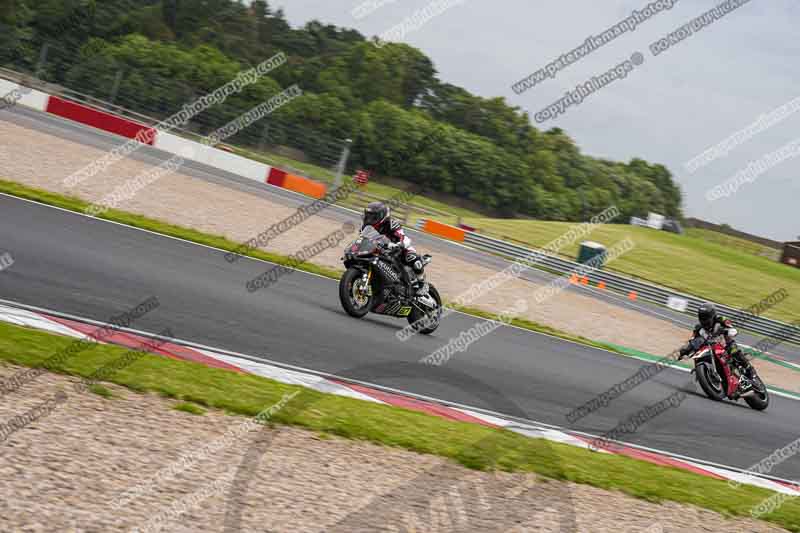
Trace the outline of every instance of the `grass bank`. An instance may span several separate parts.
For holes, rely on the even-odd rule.
[[[536,473],[546,477],[572,481],[621,492],[653,502],[670,501],[700,506],[731,516],[747,516],[750,509],[772,494],[766,490],[747,486],[731,489],[726,482],[615,455],[592,452],[567,445],[528,438],[513,432],[447,420],[395,407],[326,394],[261,378],[152,355],[145,355],[112,376],[112,382],[139,392],[151,392],[210,408],[222,409],[232,414],[252,416],[297,391],[301,392],[271,418],[273,422],[303,427],[311,430],[444,457],[470,468]],[[0,322],[0,360],[14,364],[35,367],[75,340]],[[88,378],[100,368],[123,356],[127,349],[109,345],[99,345],[65,361],[55,371]],[[800,501],[794,498],[764,518],[791,531],[800,532]]]
[[[646,228],[620,224],[606,224],[595,229],[587,238],[610,247],[628,236],[635,242],[635,248],[617,258],[607,269],[623,273],[735,307],[744,308],[753,305],[780,288],[785,288],[789,295],[783,302],[764,313],[768,317],[791,322],[800,316],[800,270],[753,254],[730,244],[729,240],[714,242],[707,239],[704,233],[691,232],[685,235],[678,235]],[[506,236],[535,247],[542,247],[566,232],[575,223],[526,220],[510,220],[479,218],[467,218],[463,222],[501,236]],[[560,250],[561,254],[570,259],[577,257],[579,242]]]

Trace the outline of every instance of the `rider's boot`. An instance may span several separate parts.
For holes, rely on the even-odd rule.
[[[751,362],[747,358],[740,348],[735,349],[731,354],[742,370],[745,379],[741,380],[740,389],[740,393],[749,391],[753,386],[753,381],[756,376],[755,370]]]
[[[406,259],[413,273],[413,279],[411,280],[412,296],[423,296],[427,295],[429,288],[428,284],[425,280],[424,265],[421,259],[414,253],[409,253]]]
[[[737,347],[731,354],[743,370],[745,376],[749,379],[755,378],[755,370],[751,362],[747,358],[743,351]]]

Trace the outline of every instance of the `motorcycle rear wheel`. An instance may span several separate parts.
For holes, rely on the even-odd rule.
[[[343,308],[350,316],[357,318],[362,318],[368,313],[372,303],[372,296],[366,296],[363,301],[357,301],[358,296],[357,292],[359,283],[363,275],[362,271],[355,268],[349,268],[342,276],[339,285],[339,291],[340,301]]]

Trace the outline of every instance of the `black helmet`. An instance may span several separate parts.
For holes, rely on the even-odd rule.
[[[364,226],[370,225],[377,229],[379,225],[389,218],[390,214],[390,208],[381,202],[372,202],[367,205],[364,211],[363,220]]]
[[[717,314],[715,306],[711,303],[706,302],[701,305],[698,309],[698,319],[702,327],[707,330],[711,329],[716,318]]]

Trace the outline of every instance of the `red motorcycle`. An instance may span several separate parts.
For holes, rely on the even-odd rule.
[[[689,342],[690,353],[689,357],[694,361],[694,367],[692,371],[706,395],[713,400],[720,401],[726,398],[735,401],[741,398],[753,409],[761,411],[766,409],[769,404],[769,396],[766,386],[754,370],[753,379],[748,379],[730,354],[726,352],[724,339],[720,336],[706,338],[700,336]],[[736,336],[736,330],[729,330],[729,336]]]

